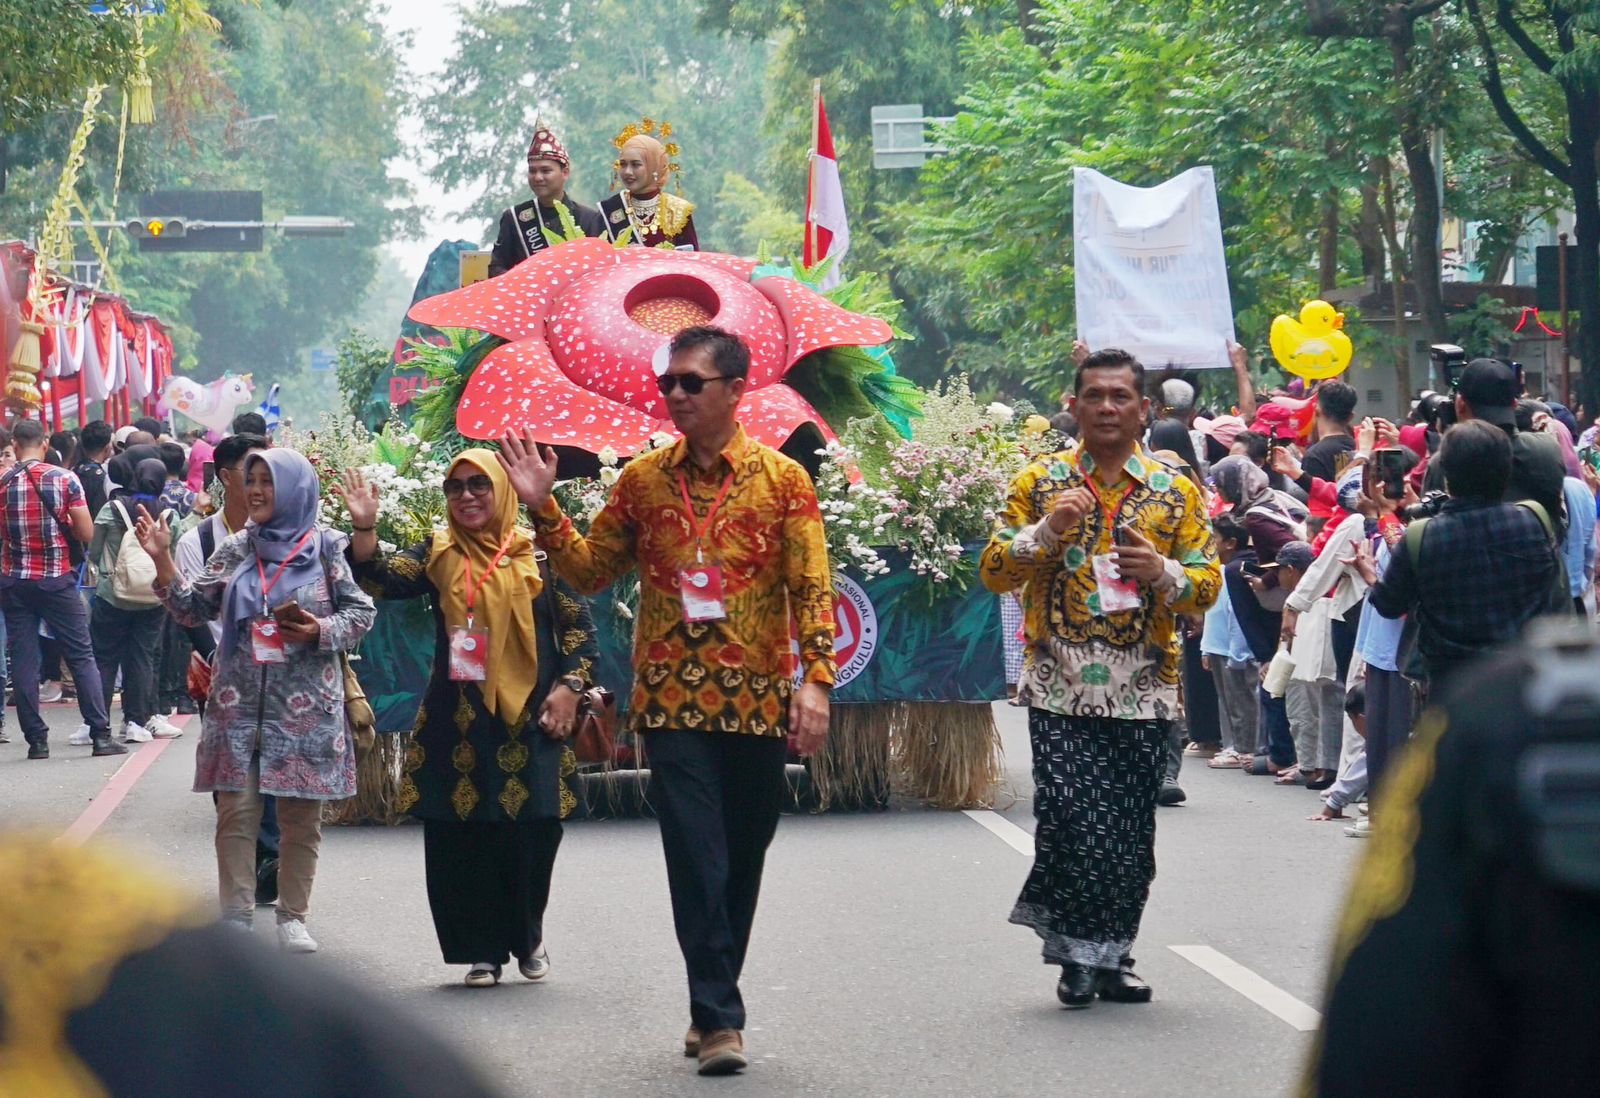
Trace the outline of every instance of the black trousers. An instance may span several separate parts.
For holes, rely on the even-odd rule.
[[[533,820],[494,822],[424,821],[424,847],[427,894],[444,961],[449,964],[506,963],[513,956],[524,961],[536,953],[543,940],[542,921],[547,906],[553,869],[563,831],[560,819],[542,818]]]
[[[102,697],[109,717],[119,668],[122,676],[122,714],[125,721],[142,725],[156,713],[155,678],[155,658],[165,611],[160,605],[134,610],[121,609],[96,596],[92,601],[93,650],[101,675]]]
[[[650,773],[649,797],[659,819],[678,942],[686,963],[692,1023],[704,1032],[720,1028],[744,1029],[746,1017],[738,983],[745,958],[759,892],[766,851],[776,831],[785,792],[786,739],[733,733],[672,730],[644,734]]]

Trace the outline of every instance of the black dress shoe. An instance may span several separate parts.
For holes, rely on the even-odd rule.
[[[29,745],[27,756],[28,760],[48,759],[50,755],[48,744],[39,743]]]
[[[1139,978],[1133,970],[1134,958],[1123,958],[1118,969],[1098,971],[1098,990],[1100,997],[1108,1001],[1123,1003],[1146,1003],[1150,1001],[1153,993],[1151,987]]]
[[[1062,973],[1057,986],[1057,996],[1062,1005],[1068,1009],[1085,1009],[1093,1004],[1098,981],[1098,970],[1092,967],[1072,963],[1062,964]]]
[[[111,756],[127,754],[129,750],[126,746],[107,737],[107,738],[93,741],[92,752],[93,757]]]
[[[1158,796],[1158,804],[1162,806],[1174,806],[1186,800],[1186,792],[1174,781],[1164,781]]]

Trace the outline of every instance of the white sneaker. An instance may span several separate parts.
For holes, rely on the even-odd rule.
[[[317,951],[319,947],[315,939],[311,937],[304,923],[296,918],[277,922],[277,932],[280,948],[290,953],[312,953]]]
[[[150,742],[153,738],[151,731],[144,726],[128,720],[124,727],[124,737],[127,742],[139,743]]]
[[[47,704],[61,702],[65,693],[62,685],[59,681],[46,681],[40,685],[39,696],[40,703]]]
[[[172,724],[164,714],[157,714],[145,722],[145,727],[154,737],[166,739],[181,737],[183,733],[182,729]]]
[[[548,975],[551,966],[547,950],[541,943],[539,950],[529,959],[519,961],[519,969],[522,975],[529,980],[536,981],[544,979]]]
[[[498,983],[501,975],[501,965],[481,962],[473,964],[463,980],[468,987],[491,987]]]
[[[92,736],[88,724],[80,724],[75,731],[70,734],[67,741],[70,746],[86,746],[92,744]]]
[[[1369,838],[1371,834],[1370,817],[1362,817],[1352,825],[1344,828],[1345,836],[1362,839]]]

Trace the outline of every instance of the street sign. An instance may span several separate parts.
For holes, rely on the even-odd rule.
[[[950,121],[948,117],[926,117],[922,104],[874,105],[870,111],[875,169],[920,168],[929,156],[948,151],[945,147],[927,142],[926,129],[928,123],[938,124]]]
[[[142,252],[250,252],[263,250],[262,191],[223,191],[171,190],[141,195],[138,199],[139,217],[126,222],[127,230],[138,242]],[[256,223],[248,228],[233,224],[241,222]]]
[[[310,352],[310,369],[314,372],[324,372],[333,370],[336,362],[336,352],[328,348],[313,348]]]

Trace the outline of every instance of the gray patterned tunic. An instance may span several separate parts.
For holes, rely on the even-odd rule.
[[[245,790],[253,754],[260,754],[259,792],[283,797],[332,800],[350,797],[357,791],[354,752],[345,724],[343,675],[336,654],[351,650],[372,626],[376,615],[372,599],[356,584],[341,552],[325,543],[323,553],[335,589],[331,601],[325,578],[294,591],[274,592],[275,603],[293,598],[321,623],[321,636],[315,648],[291,645],[284,664],[256,664],[253,659],[247,632],[227,659],[219,649],[197,749],[195,792],[237,792]],[[253,559],[247,534],[240,532],[221,542],[202,573],[191,581],[180,576],[169,588],[157,586],[156,593],[179,624],[193,628],[216,619],[230,578],[242,562]]]

